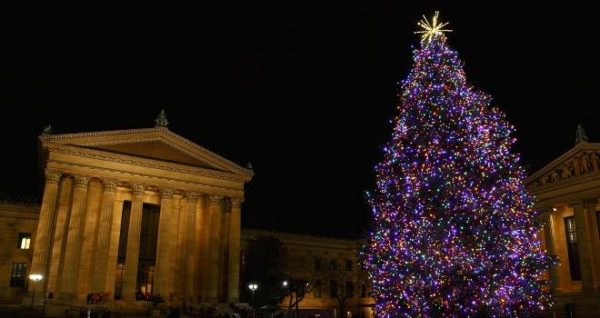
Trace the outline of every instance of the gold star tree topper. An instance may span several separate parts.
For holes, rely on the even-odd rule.
[[[440,11],[436,11],[432,19],[430,24],[428,20],[423,14],[423,18],[418,22],[418,26],[424,30],[416,31],[415,30],[415,34],[421,34],[421,41],[425,41],[429,42],[436,36],[443,34],[443,32],[452,32],[452,30],[443,28],[449,24],[449,22],[442,23],[438,20],[439,12]]]

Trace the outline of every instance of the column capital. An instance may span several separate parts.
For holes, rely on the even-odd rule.
[[[198,200],[199,194],[196,192],[188,192],[186,193],[187,197],[187,201],[189,202],[193,202]]]
[[[116,189],[118,185],[118,181],[113,179],[103,179],[104,191],[107,192],[116,192]]]
[[[583,203],[584,208],[588,209],[596,207],[598,204],[598,199],[588,199],[586,200],[582,200],[582,205]]]
[[[77,175],[75,176],[74,177],[74,183],[75,187],[80,188],[87,188],[90,180],[91,179],[87,176]]]
[[[569,207],[574,209],[579,208],[583,208],[584,206],[584,200],[575,200],[568,202],[568,204]]]
[[[62,176],[62,173],[55,171],[46,171],[45,174],[46,179],[46,183],[58,184]]]
[[[138,196],[142,196],[144,193],[145,188],[143,185],[139,184],[132,184],[132,187],[131,185],[133,195]]]
[[[212,205],[222,204],[223,203],[222,201],[224,197],[221,195],[210,194],[209,196],[208,194],[209,202]]]
[[[555,211],[556,208],[551,206],[545,206],[537,209],[540,213],[540,215],[543,215],[550,214]]]
[[[241,203],[245,200],[242,198],[232,198],[230,199],[232,207],[233,208],[241,208]]]
[[[173,193],[173,189],[169,188],[162,188],[160,189],[161,193],[161,198],[164,199],[172,199]]]

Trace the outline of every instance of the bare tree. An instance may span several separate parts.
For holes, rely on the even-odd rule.
[[[284,286],[283,287],[285,292],[288,299],[288,318],[290,318],[293,310],[294,310],[294,318],[297,318],[299,315],[299,305],[308,293],[312,292],[314,281],[301,278],[290,278],[283,282]]]
[[[309,261],[305,256],[296,254],[289,254],[287,260],[288,267],[287,278],[282,284],[284,299],[287,298],[288,318],[292,318],[292,311],[295,318],[299,317],[299,306],[308,293],[312,292],[314,285],[313,273]]]
[[[249,301],[252,297],[248,288],[243,288],[243,286],[247,287],[250,283],[259,283],[259,292],[257,292],[253,305],[256,308],[265,305],[273,306],[277,304],[282,300],[280,290],[280,285],[287,275],[287,257],[288,253],[286,248],[278,238],[270,236],[260,236],[248,244],[246,251],[246,264],[241,275],[242,285],[241,292],[244,298]]]
[[[347,280],[347,275],[343,275],[342,279],[340,281],[337,286],[338,290],[337,295],[338,306],[339,312],[338,317],[343,318],[345,311],[345,305],[346,301],[354,296],[354,282]]]
[[[353,264],[338,267],[337,261],[331,260],[327,271],[326,276],[330,278],[330,292],[332,297],[335,297],[338,303],[338,309],[339,311],[338,318],[344,318],[345,308],[347,300],[353,298],[355,293],[355,286],[354,275],[352,269]]]

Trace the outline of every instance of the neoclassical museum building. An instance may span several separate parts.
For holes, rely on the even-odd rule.
[[[103,293],[124,303],[135,303],[136,294],[160,295],[168,302],[182,302],[225,303],[238,301],[240,261],[241,204],[244,197],[244,184],[253,178],[253,170],[238,165],[170,131],[165,116],[158,116],[155,128],[66,134],[43,133],[39,138],[39,148],[45,183],[41,207],[15,204],[0,204],[0,300],[17,299],[23,291],[23,286],[34,284],[40,301],[47,297],[49,303],[60,305],[85,303],[88,293]],[[42,274],[40,282],[29,282],[28,274]]]
[[[243,246],[259,235],[277,236],[290,250],[294,257],[296,269],[301,268],[319,284],[301,307],[318,312],[335,312],[336,303],[331,301],[341,285],[353,298],[347,303],[347,317],[371,317],[373,304],[366,275],[357,265],[357,241],[310,237],[289,233],[274,233],[241,228],[241,204],[244,197],[244,184],[253,178],[253,170],[238,165],[170,131],[165,116],[158,116],[155,128],[66,134],[43,133],[39,138],[40,161],[45,177],[42,205],[0,201],[0,304],[21,302],[59,307],[85,303],[88,293],[104,293],[111,307],[132,308],[141,306],[135,295],[160,295],[169,304],[211,304],[238,303],[240,287],[239,281]],[[535,208],[541,212],[543,227],[538,237],[547,251],[560,262],[548,272],[548,285],[558,300],[553,310],[561,311],[568,308],[600,317],[600,143],[589,142],[583,130],[579,128],[575,146],[526,179],[528,190],[536,197]],[[41,274],[41,281],[29,281],[29,274]]]
[[[575,307],[578,311],[594,312],[600,316],[600,147],[600,143],[589,142],[580,125],[578,131],[575,146],[530,176],[527,180],[528,189],[536,198],[535,207],[541,212],[543,227],[542,239],[545,247],[550,254],[556,256],[559,262],[549,273],[550,286],[557,300],[557,309],[561,309],[565,306]]]

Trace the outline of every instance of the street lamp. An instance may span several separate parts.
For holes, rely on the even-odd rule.
[[[282,282],[283,287],[287,287],[288,285],[288,281],[286,280]]]
[[[252,292],[252,307],[254,307],[254,294],[255,290],[259,287],[258,286],[257,284],[249,284],[249,288]]]
[[[29,277],[30,280],[34,282],[38,282],[42,280],[43,279],[43,275],[39,274],[30,274]],[[36,284],[32,283],[33,286],[32,291],[31,307],[32,309],[34,304],[35,290],[35,285]]]

